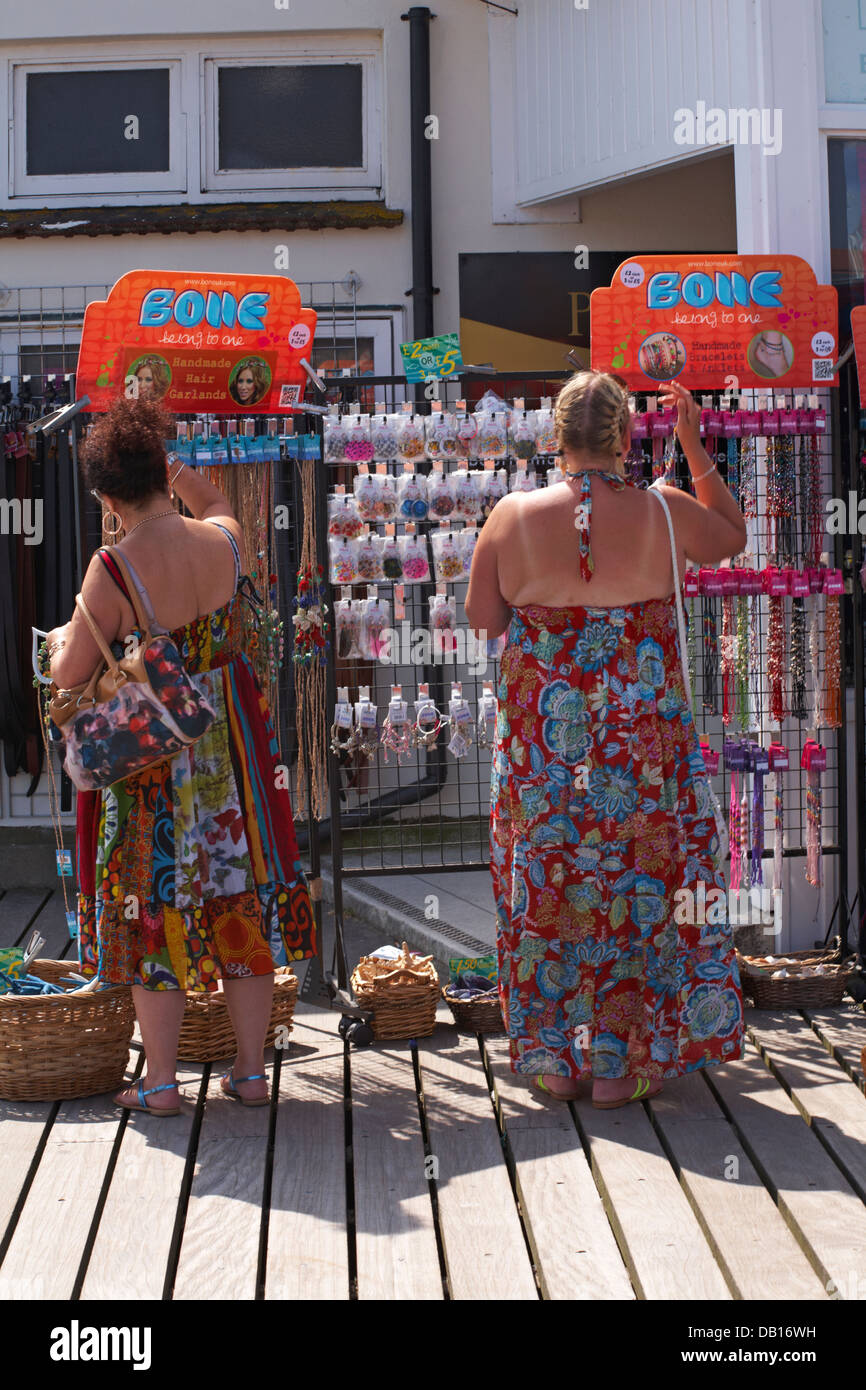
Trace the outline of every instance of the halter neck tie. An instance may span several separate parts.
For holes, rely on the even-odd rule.
[[[603,471],[596,469],[582,469],[567,473],[569,478],[580,479],[580,498],[574,509],[575,516],[574,525],[578,532],[579,561],[581,577],[588,582],[591,578],[594,568],[590,542],[592,502],[591,487],[592,476],[602,477],[619,491],[627,485],[627,479],[618,473]]]

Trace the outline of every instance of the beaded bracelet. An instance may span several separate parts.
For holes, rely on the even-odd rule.
[[[446,720],[436,706],[431,703],[421,707],[416,716],[415,724],[412,726],[415,745],[428,748],[433,746]],[[435,723],[428,728],[422,727],[422,718],[435,718]]]
[[[413,743],[413,731],[411,725],[407,720],[395,725],[392,721],[389,714],[384,721],[381,734],[381,743],[385,751],[385,762],[388,762],[388,748],[395,752],[398,764],[410,755]]]
[[[330,751],[338,756],[345,753],[353,752],[356,742],[356,732],[354,728],[343,729],[335,723],[331,725],[330,736]],[[341,733],[345,734],[345,738],[341,738]]]

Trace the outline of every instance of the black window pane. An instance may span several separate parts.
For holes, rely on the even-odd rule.
[[[219,170],[296,169],[308,167],[361,168],[363,163],[362,120],[362,69],[359,63],[330,65],[225,67],[219,69]]]
[[[28,74],[26,130],[27,174],[42,175],[160,172],[169,171],[169,71],[145,70],[89,71]]]

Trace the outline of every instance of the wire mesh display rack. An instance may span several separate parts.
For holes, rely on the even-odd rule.
[[[334,879],[418,872],[427,873],[488,866],[490,751],[474,740],[465,758],[452,758],[441,735],[434,748],[416,749],[403,765],[381,750],[371,762],[356,754],[330,754],[331,820],[319,828],[330,837]],[[781,774],[785,860],[804,860],[807,853],[807,774],[800,765],[805,740],[818,737],[827,751],[827,767],[821,778],[823,798],[822,851],[838,863],[837,896],[831,919],[845,932],[849,914],[846,894],[848,849],[843,812],[846,796],[846,726],[828,730],[814,725],[812,667],[807,663],[803,719],[791,716],[790,677],[786,668],[786,716],[780,726],[770,719],[767,661],[768,598],[762,595],[750,599],[754,668],[747,700],[724,700],[720,672],[715,691],[700,649],[702,605],[714,613],[717,635],[723,632],[723,598],[693,600],[698,655],[695,664],[695,707],[699,736],[720,752],[726,739],[750,738],[763,744],[779,740],[789,751],[789,771]],[[435,579],[426,584],[406,585],[403,629],[386,662],[340,659],[333,642],[329,663],[328,708],[331,717],[339,687],[347,687],[354,703],[361,687],[367,686],[382,718],[394,684],[411,706],[424,682],[440,711],[446,709],[452,681],[459,681],[474,714],[486,680],[498,686],[499,666],[492,656],[469,662],[465,644],[454,653],[430,652],[430,644],[414,640],[429,627],[429,600],[436,592]],[[755,441],[757,487],[744,563],[755,569],[772,562],[803,568],[809,543],[800,516],[800,481],[795,479],[796,524],[767,526],[767,454],[780,446],[760,435]],[[567,373],[470,374],[434,386],[445,410],[465,398],[469,410],[487,388],[510,404],[519,396],[528,411],[538,407],[543,397],[554,397]],[[355,377],[327,383],[345,413],[357,404],[367,414],[383,401],[388,412],[400,409],[409,389],[402,378]],[[814,403],[826,409],[826,429],[804,446],[819,477],[821,499],[840,493],[838,451],[834,449],[839,407],[826,389]],[[695,390],[701,405],[729,411],[805,405],[814,388],[784,392],[743,392],[737,400]],[[341,482],[351,493],[355,464],[323,461],[318,503],[319,562],[327,574],[327,498]],[[662,466],[662,441],[636,441],[626,464],[637,484],[646,487]],[[739,445],[717,437],[706,441],[722,476],[738,490]],[[773,852],[774,798],[767,796],[763,810],[762,876],[767,883]],[[458,628],[465,633],[466,579],[446,586],[457,602]],[[824,534],[821,549],[830,566],[843,564],[841,540]],[[682,487],[688,481],[688,467],[677,445],[668,477]],[[727,812],[730,793],[730,773],[722,759],[714,785]],[[542,484],[557,459],[541,455],[528,462]],[[348,586],[331,585],[332,602],[344,591],[356,598],[367,594],[366,582]],[[418,389],[413,411],[429,414],[431,390]],[[819,650],[809,652],[823,672],[825,655],[823,624],[818,629]],[[841,651],[847,651],[846,598],[841,599]],[[785,633],[790,633],[793,598],[782,599]],[[656,403],[655,395],[636,394],[635,405],[640,412]],[[394,583],[375,586],[391,602],[393,623]],[[418,532],[428,537],[438,526],[429,520],[418,523]],[[496,460],[512,474],[519,461],[510,457]],[[430,472],[432,463],[419,460],[417,472]],[[810,614],[813,599],[805,598],[804,608]]]

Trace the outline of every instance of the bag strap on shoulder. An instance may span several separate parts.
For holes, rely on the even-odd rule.
[[[679,578],[675,535],[669,506],[665,497],[658,489],[658,484],[651,484],[648,490],[662,506],[666,519],[670,544],[677,617],[681,665],[684,687],[689,708],[694,719],[694,707],[692,687],[686,659],[687,646],[686,625]]]

